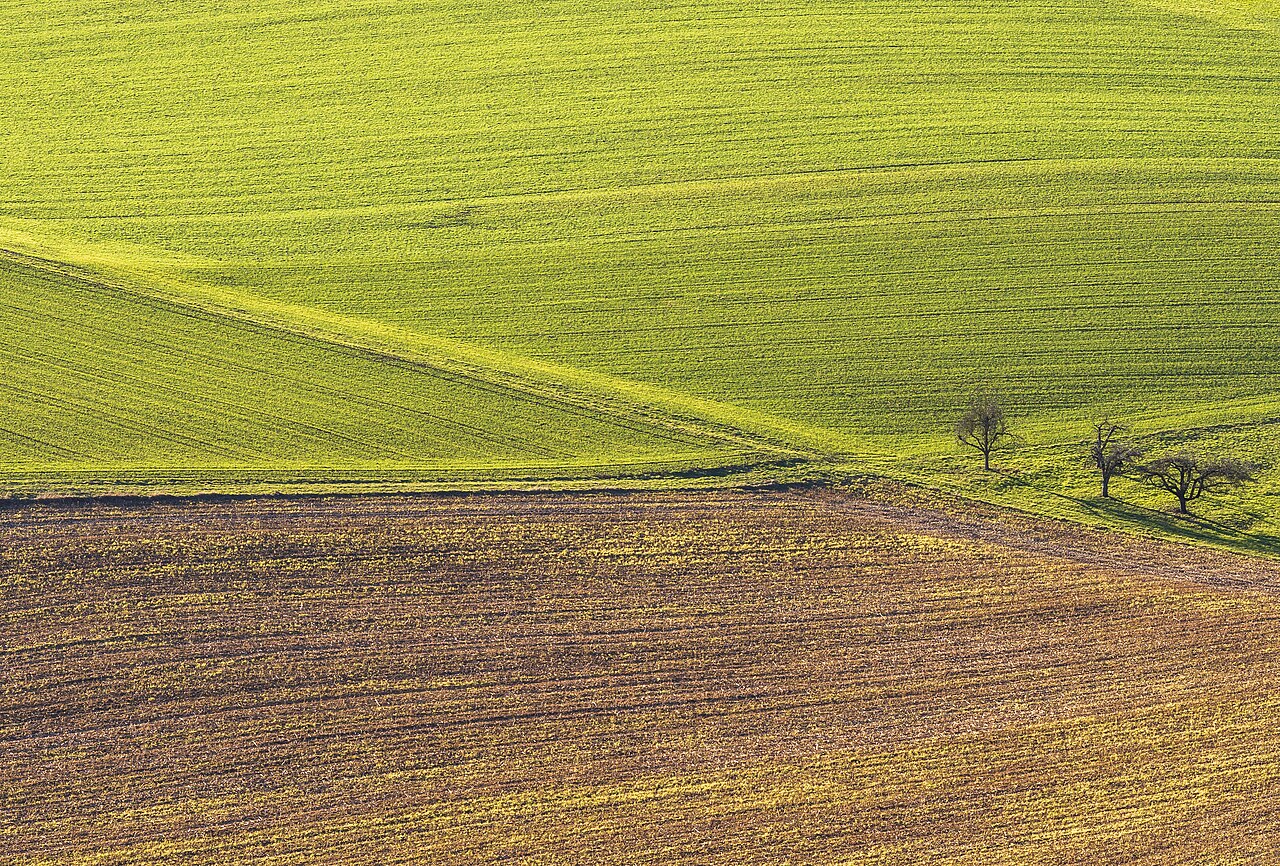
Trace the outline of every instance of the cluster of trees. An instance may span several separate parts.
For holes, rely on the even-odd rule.
[[[1099,472],[1102,496],[1110,499],[1110,483],[1115,477],[1128,476],[1170,493],[1177,499],[1180,514],[1189,514],[1188,504],[1204,495],[1238,486],[1255,480],[1256,467],[1247,461],[1232,457],[1205,458],[1185,451],[1171,455],[1160,456],[1145,462],[1143,449],[1124,438],[1128,430],[1124,425],[1107,420],[1094,423],[1093,439],[1088,449],[1087,462]],[[999,399],[986,393],[975,396],[956,425],[956,435],[960,443],[981,453],[986,471],[991,471],[991,454],[1011,440],[1009,425]]]

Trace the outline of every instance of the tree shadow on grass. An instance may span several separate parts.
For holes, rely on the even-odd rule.
[[[1209,543],[1246,553],[1280,556],[1280,536],[1246,532],[1221,522],[1193,514],[1185,515],[1151,508],[1126,501],[1094,499],[1090,500],[1078,500],[1080,507],[1088,513],[1108,519],[1113,522],[1121,522],[1157,531],[1163,535],[1199,543]]]
[[[1140,528],[1166,537],[1199,544],[1209,544],[1242,553],[1280,557],[1280,536],[1246,532],[1224,523],[1194,514],[1186,515],[1157,509],[1120,499],[1082,498],[1042,487],[1027,479],[1011,475],[1005,475],[1006,482],[1036,490],[1040,494],[1070,502],[1085,513],[1108,525],[1119,528]]]

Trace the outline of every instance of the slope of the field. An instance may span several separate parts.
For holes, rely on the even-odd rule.
[[[608,464],[725,461],[735,453],[732,443],[616,415],[495,382],[165,302],[115,286],[0,261],[0,360],[6,373],[0,389],[0,468],[45,479],[69,472],[134,478],[137,483],[221,483],[240,480],[247,469],[271,468],[278,483],[351,480],[350,468],[364,468],[364,482],[403,479],[447,469],[465,480],[467,469],[532,473],[536,478],[568,467],[586,475]]]
[[[943,514],[833,496],[721,494],[271,501],[179,506],[28,506],[0,515],[0,843],[5,863],[553,863],[1072,864],[1271,863],[1280,840],[1280,596],[1280,569],[1271,563],[988,514]]]
[[[9,101],[1,133],[0,240],[33,236],[73,264],[91,244],[116,245],[120,266],[165,278],[170,291],[230,292],[616,377],[847,434],[867,452],[909,453],[929,471],[951,448],[948,419],[978,383],[1006,392],[1031,446],[1075,439],[1081,420],[1105,411],[1139,420],[1151,431],[1273,420],[1280,403],[1280,41],[1273,4],[1206,0],[937,3],[547,3],[538,5],[304,1],[207,4],[5,3],[0,73]]]

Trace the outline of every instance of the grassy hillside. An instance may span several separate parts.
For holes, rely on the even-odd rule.
[[[1280,770],[1280,568],[1272,563],[1154,543],[1129,543],[1060,525],[970,520],[825,496],[713,495],[250,501],[227,505],[65,508],[30,506],[0,515],[0,834],[7,864],[551,863],[852,864],[1252,864],[1270,862],[1280,838],[1275,777]]]
[[[734,452],[884,456],[877,469],[926,477],[951,470],[950,416],[979,382],[1004,390],[1019,413],[1028,465],[1057,485],[1076,459],[1060,446],[1083,436],[1082,421],[1103,412],[1136,419],[1146,433],[1252,424],[1264,458],[1276,451],[1262,432],[1280,409],[1280,27],[1274,2],[871,3],[709,4],[551,3],[528,7],[448,3],[299,3],[155,5],[104,2],[5,6],[0,81],[13,96],[0,137],[0,247],[112,274],[143,292],[361,347],[401,356],[425,340],[480,368],[496,363],[507,383],[553,380],[596,408],[745,437]],[[296,440],[287,420],[307,388],[272,387],[282,421],[262,421],[239,456],[120,446],[131,437],[105,415],[90,431],[34,393],[82,392],[82,384],[49,369],[30,372],[42,385],[5,398],[20,414],[73,429],[78,465],[224,463],[267,469],[310,459],[367,470],[386,458],[424,466],[513,457],[565,421],[507,411],[487,396],[449,391],[429,377],[402,387],[501,441],[394,437],[373,420],[352,434],[373,446]],[[578,422],[553,460],[686,460],[691,446],[642,444]],[[322,375],[338,391],[380,388],[368,365],[345,361]],[[13,438],[0,441],[0,462],[13,467],[67,462]],[[158,435],[214,439],[195,418],[171,421],[157,409]],[[183,340],[235,347],[215,320]],[[313,420],[340,429],[342,405],[311,410]],[[8,282],[10,294],[40,293],[39,283]],[[390,426],[414,427],[414,415],[396,409]],[[723,463],[720,443],[693,461]]]
[[[431,470],[501,469],[546,474],[567,468],[587,475],[609,464],[727,460],[745,450],[722,438],[599,411],[597,407],[406,358],[387,355],[171,303],[115,285],[10,264],[0,266],[0,352],[7,373],[1,406],[0,439],[7,451],[6,469],[46,476],[92,470],[125,474],[155,483],[203,477],[208,483],[247,465],[273,470],[280,479],[342,478],[344,469],[362,468],[373,477]]]
[[[3,353],[10,361],[5,425],[22,463],[74,466],[79,460],[98,457],[127,466],[144,458],[157,468],[221,456],[227,465],[388,464],[423,458],[466,466],[469,461],[503,460],[574,461],[601,455],[639,458],[683,448],[696,455],[700,443],[690,436],[616,423],[601,413],[408,362],[196,311],[107,286],[30,271],[3,270]]]

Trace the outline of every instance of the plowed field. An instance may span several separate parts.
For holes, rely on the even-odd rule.
[[[1267,863],[1280,845],[1280,564],[985,512],[943,512],[838,493],[726,493],[29,504],[0,515],[0,855],[8,863],[1029,863]]]

